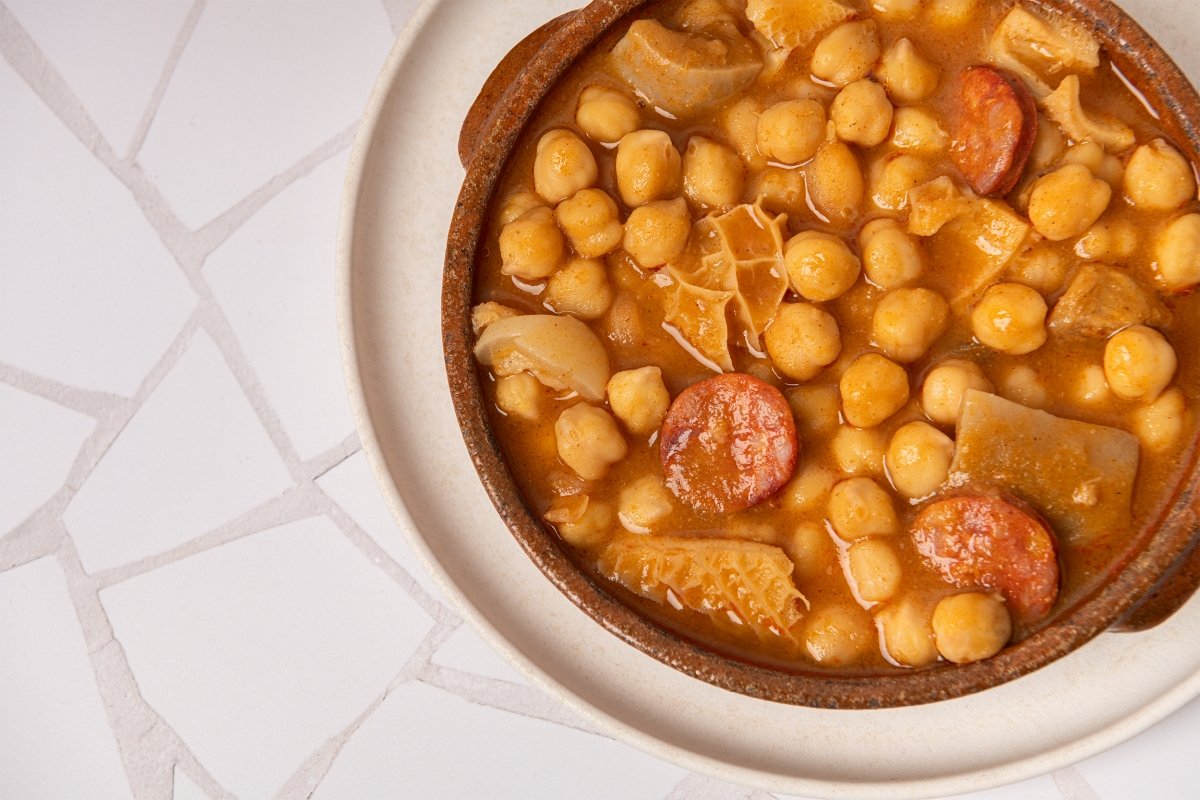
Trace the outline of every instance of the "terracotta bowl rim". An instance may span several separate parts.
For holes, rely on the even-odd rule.
[[[722,688],[756,698],[817,708],[856,709],[898,707],[946,700],[984,690],[1018,678],[1059,659],[1110,628],[1154,590],[1195,541],[1200,530],[1200,471],[1193,442],[1190,467],[1161,516],[1140,533],[1126,558],[1112,568],[1116,574],[1073,605],[1056,613],[1054,621],[991,659],[967,665],[946,665],[918,670],[839,676],[811,670],[783,670],[743,661],[696,644],[642,616],[574,564],[561,543],[527,510],[489,425],[472,351],[473,337],[469,321],[477,251],[485,215],[513,145],[540,102],[570,65],[607,31],[631,13],[656,0],[597,0],[563,18],[563,23],[512,80],[503,105],[490,121],[468,166],[449,231],[442,291],[442,320],[446,370],[455,410],[470,457],[490,498],[515,539],[538,568],[576,606],[622,640],[679,671]],[[1200,96],[1164,49],[1111,0],[1024,0],[1025,4],[1064,11],[1093,31],[1114,63],[1161,115],[1161,123],[1194,163],[1200,163]]]

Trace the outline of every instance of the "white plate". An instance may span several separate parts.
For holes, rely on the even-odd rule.
[[[525,556],[503,525],[479,483],[460,436],[444,375],[439,315],[444,240],[463,172],[455,153],[460,122],[487,74],[513,44],[544,21],[578,4],[569,0],[524,3],[512,0],[459,0],[424,4],[388,58],[356,143],[347,184],[338,259],[338,284],[345,362],[362,440],[388,501],[429,570],[487,640],[528,675],[609,732],[649,753],[726,780],[807,796],[902,798],[973,791],[1045,773],[1097,753],[1151,726],[1200,692],[1200,597],[1151,633],[1103,636],[1077,652],[1025,678],[974,696],[926,706],[882,711],[827,711],[778,705],[727,692],[674,671],[613,637],[566,600]],[[1136,12],[1155,0],[1127,4]]]

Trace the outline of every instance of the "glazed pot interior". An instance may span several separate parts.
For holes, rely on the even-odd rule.
[[[443,335],[450,388],[468,450],[494,505],[527,555],[566,596],[616,636],[675,669],[723,688],[772,701],[827,708],[878,708],[933,702],[980,691],[1029,673],[1059,658],[1116,624],[1159,584],[1190,547],[1200,523],[1195,494],[1200,484],[1192,445],[1188,471],[1159,519],[1149,521],[1090,594],[1061,609],[1030,635],[990,659],[967,665],[947,665],[905,672],[852,675],[764,667],[717,653],[665,629],[633,609],[637,604],[608,585],[601,585],[575,564],[563,543],[535,518],[520,495],[490,427],[472,351],[473,340],[469,321],[477,253],[486,215],[510,152],[543,98],[578,57],[622,19],[649,4],[649,0],[599,0],[543,29],[544,46],[526,46],[518,57],[501,65],[485,93],[486,106],[465,129],[462,152],[472,154],[450,231],[443,285]],[[1115,66],[1141,95],[1192,163],[1200,163],[1200,98],[1177,67],[1145,31],[1108,0],[1025,0],[1029,4],[1068,13],[1092,30]]]

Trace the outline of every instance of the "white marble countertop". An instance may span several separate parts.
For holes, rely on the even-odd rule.
[[[356,121],[390,45],[417,3],[412,0],[0,0],[0,485],[0,798],[80,798],[644,798],[658,800],[763,800],[771,795],[694,775],[607,738],[518,675],[463,625],[418,564],[384,508],[362,455],[343,391],[334,320],[332,268],[340,191]],[[1194,764],[1200,701],[1142,735],[1085,763],[973,798],[1069,800],[1200,797]]]

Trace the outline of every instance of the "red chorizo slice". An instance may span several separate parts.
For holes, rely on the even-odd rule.
[[[732,372],[695,383],[674,399],[661,428],[660,454],[667,486],[677,497],[700,512],[731,513],[754,506],[776,494],[791,477],[798,457],[799,443],[790,407],[780,391],[753,376]]]
[[[924,507],[914,521],[911,531],[914,543],[926,562],[957,587],[981,587],[1001,592],[1016,620],[1027,624],[1046,616],[1057,599],[1060,573],[1054,537],[1048,526],[1039,516],[1013,500],[991,495],[961,495],[934,501]]]
[[[973,66],[964,71],[959,83],[957,111],[954,122],[953,156],[962,175],[976,193],[986,196],[1004,196],[1013,190],[1021,178],[1033,148],[1037,133],[1037,111],[1035,99],[1021,80],[990,66]]]

